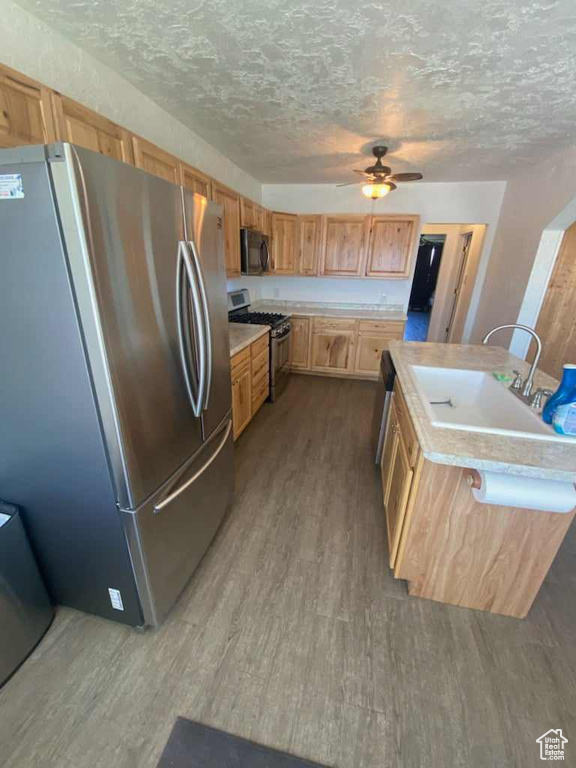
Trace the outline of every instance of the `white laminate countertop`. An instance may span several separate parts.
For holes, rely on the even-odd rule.
[[[230,356],[232,357],[266,334],[270,332],[270,327],[266,325],[247,324],[235,323],[229,323],[230,351]]]
[[[311,302],[276,300],[268,299],[258,301],[251,305],[252,310],[266,312],[278,312],[292,316],[311,316],[389,321],[398,321],[405,322],[407,317],[401,306],[397,305],[361,304],[326,302]]]
[[[501,347],[390,341],[390,351],[414,426],[425,458],[432,462],[524,476],[576,482],[576,438],[572,444],[495,434],[467,431],[432,426],[429,420],[415,385],[410,365],[417,365],[489,371],[503,371],[511,373],[514,368],[526,375],[530,365]],[[555,390],[559,384],[548,375],[538,371],[535,377],[535,385]]]

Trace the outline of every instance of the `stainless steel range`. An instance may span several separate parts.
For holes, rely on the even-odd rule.
[[[229,322],[266,325],[271,327],[270,352],[270,401],[274,402],[287,384],[289,373],[289,341],[292,331],[290,317],[281,313],[250,311],[250,296],[247,288],[228,292]]]

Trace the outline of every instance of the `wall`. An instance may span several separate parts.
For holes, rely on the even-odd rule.
[[[561,231],[576,219],[576,176],[574,172],[576,165],[576,145],[549,156],[539,164],[529,166],[507,183],[499,223],[471,337],[473,341],[479,341],[488,330],[496,325],[521,321],[529,325],[535,325],[542,299],[558,247]],[[510,350],[523,357],[527,350],[526,333],[516,332]],[[504,333],[493,342],[503,346],[508,344],[510,337]]]
[[[261,201],[261,184],[113,71],[54,30],[9,0],[2,2],[2,22],[0,26],[0,62],[5,64],[82,103],[152,142],[256,201]]]
[[[295,213],[418,213],[422,223],[480,223],[488,225],[478,269],[478,278],[470,304],[470,317],[474,316],[497,223],[505,187],[503,182],[429,183],[404,184],[381,201],[371,201],[362,196],[358,185],[339,187],[332,185],[263,185],[262,201],[265,206],[274,210]],[[308,278],[268,277],[261,280],[253,277],[248,286],[248,280],[243,278],[230,281],[230,289],[245,286],[266,298],[380,303],[384,293],[386,303],[407,306],[410,292],[411,280],[364,280],[340,278]]]

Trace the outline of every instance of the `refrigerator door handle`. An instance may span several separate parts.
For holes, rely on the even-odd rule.
[[[213,360],[212,333],[210,321],[210,314],[208,305],[207,294],[204,277],[201,264],[195,244],[193,240],[187,241],[196,267],[196,271],[200,292],[200,296],[204,325],[205,356],[204,359],[206,369],[206,373],[204,383],[204,391],[200,390],[200,400],[202,404],[202,409],[207,411],[212,381]]]
[[[202,410],[202,394],[205,384],[205,333],[200,310],[200,298],[193,265],[190,260],[188,251],[184,241],[179,241],[179,250],[176,287],[177,297],[177,322],[180,356],[183,373],[190,402],[195,416],[200,417]],[[186,353],[184,328],[183,327],[184,319],[182,303],[182,294],[180,282],[181,264],[184,264],[184,271],[190,290],[199,346],[198,399],[195,399],[190,379],[189,361]]]
[[[182,485],[172,492],[159,503],[155,505],[153,511],[155,515],[159,513],[172,502],[182,493],[187,489],[208,469],[218,456],[226,444],[232,428],[232,420],[230,420],[224,432],[224,435],[218,447],[207,462]]]

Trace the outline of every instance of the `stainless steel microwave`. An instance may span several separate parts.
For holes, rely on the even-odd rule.
[[[269,271],[270,264],[269,241],[268,236],[255,231],[244,228],[240,230],[241,256],[241,273],[247,275],[260,275]]]

